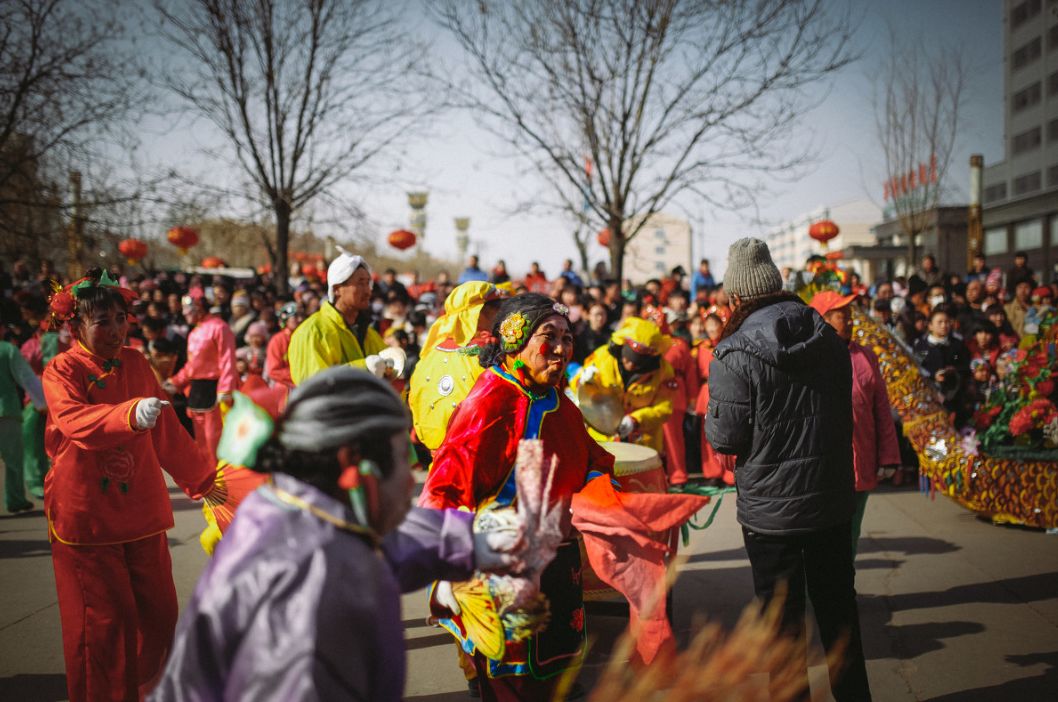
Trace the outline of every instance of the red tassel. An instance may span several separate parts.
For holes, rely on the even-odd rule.
[[[354,490],[359,488],[361,484],[360,472],[358,466],[348,466],[341,473],[338,480],[338,486],[344,490]]]

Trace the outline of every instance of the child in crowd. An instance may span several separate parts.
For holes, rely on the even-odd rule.
[[[988,319],[997,330],[997,340],[999,348],[1004,352],[1017,347],[1019,338],[1008,319],[1004,307],[1000,304],[996,304],[985,308]]]
[[[998,342],[998,331],[993,323],[987,320],[979,320],[972,330],[972,337],[967,340],[967,346],[970,352],[971,360],[981,359],[987,362],[990,368],[994,368],[1002,350]]]

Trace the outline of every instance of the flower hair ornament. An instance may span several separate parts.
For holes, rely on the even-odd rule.
[[[527,333],[529,331],[530,323],[528,317],[520,311],[516,311],[506,317],[500,325],[500,339],[503,350],[508,353],[518,351],[525,342]]]
[[[122,296],[126,303],[130,303],[138,297],[134,291],[123,287],[104,270],[98,280],[86,276],[64,287],[53,281],[52,286],[52,294],[49,299],[49,308],[53,320],[60,323],[69,321],[75,316],[76,306],[76,300],[83,295],[86,290],[97,287],[112,288]]]

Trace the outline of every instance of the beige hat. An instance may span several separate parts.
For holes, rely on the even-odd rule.
[[[744,299],[750,299],[780,292],[783,288],[782,277],[771,257],[767,244],[757,238],[743,238],[733,243],[729,250],[727,268],[723,282],[724,289],[729,293]]]

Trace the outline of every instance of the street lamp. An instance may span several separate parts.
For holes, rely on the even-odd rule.
[[[425,210],[428,200],[428,192],[424,191],[407,192],[407,198],[408,204],[412,211],[409,223],[411,231],[416,234],[420,247],[423,241],[427,222],[427,218]]]
[[[466,259],[469,242],[469,235],[470,217],[456,217],[454,220],[456,231],[456,242],[459,253],[460,260],[462,261]]]

